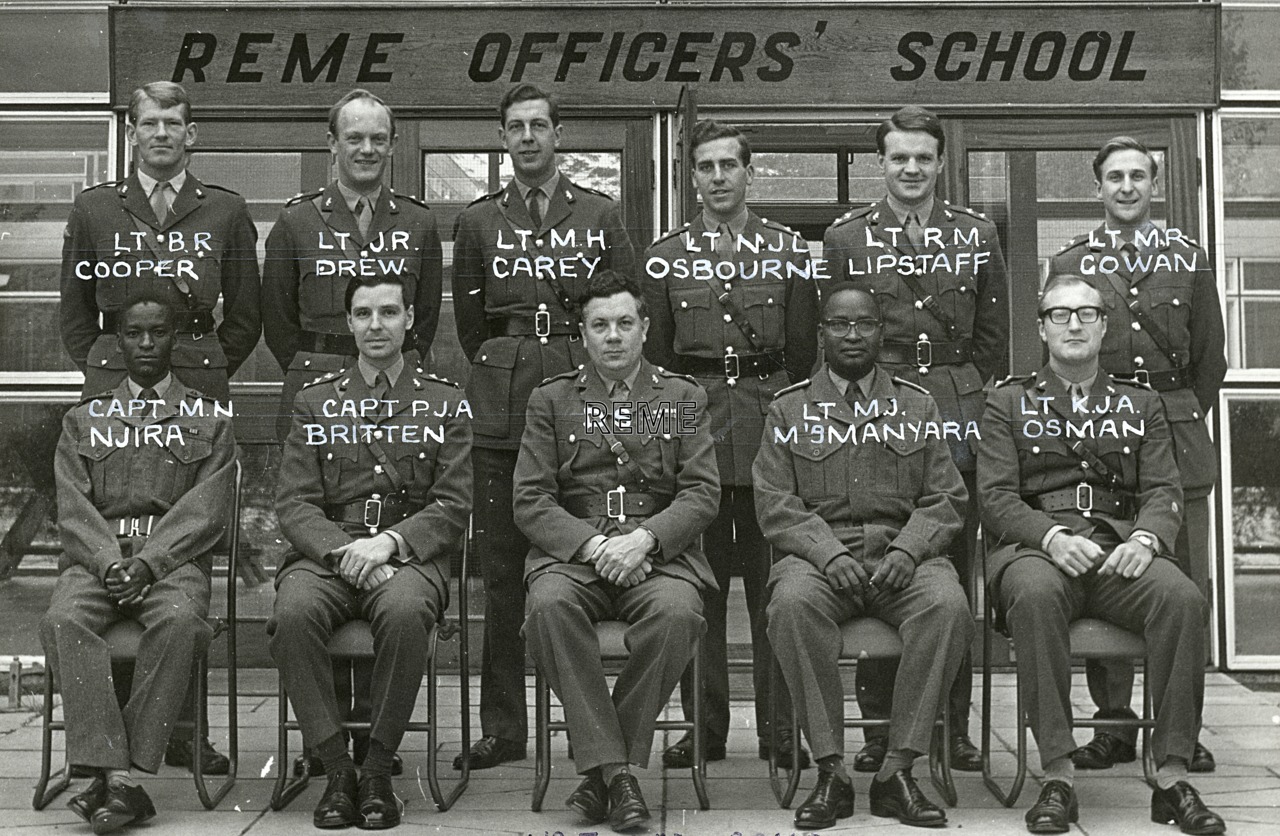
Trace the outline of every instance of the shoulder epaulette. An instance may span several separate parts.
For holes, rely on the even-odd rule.
[[[392,197],[395,199],[403,200],[421,207],[425,209],[430,209],[430,206],[423,200],[415,196],[396,193],[392,191]]]
[[[995,384],[996,388],[1003,387],[1018,382],[1024,383],[1034,379],[1035,375],[1016,375],[1012,374]]]
[[[461,388],[459,384],[442,377],[440,377],[432,373],[424,373],[419,369],[418,371],[424,375],[426,379],[457,389],[457,388]]]
[[[1090,239],[1091,233],[1084,233],[1068,241],[1058,252],[1061,253],[1080,245],[1086,242]]]
[[[930,394],[928,390],[922,386],[913,382],[901,378],[893,375],[892,380],[895,383],[917,391],[924,394]]]
[[[216,401],[216,398],[188,387],[187,390],[187,396],[196,398],[197,399],[212,401]]]
[[[790,385],[782,389],[775,393],[774,398],[775,400],[783,395],[806,388],[810,385],[811,379],[806,378],[806,379]]]
[[[572,186],[582,191],[587,192],[606,199],[613,202],[613,197],[606,193],[597,189],[579,184],[572,181],[567,181]]]
[[[95,394],[89,394],[82,397],[77,404],[77,406],[85,404],[93,400],[103,399],[104,398],[113,395],[114,388]]]
[[[853,209],[836,219],[831,226],[838,226],[855,219],[870,214],[875,204]]]
[[[575,370],[568,371],[546,378],[538,385],[541,387],[558,380],[568,380],[575,379],[582,369],[573,369]]]
[[[347,372],[346,368],[325,373],[310,382],[303,385],[302,388],[304,389],[325,383],[332,382]]]
[[[780,222],[770,220],[766,218],[761,218],[761,223],[768,228],[789,233],[793,235],[799,234],[795,230]]]
[[[691,225],[690,223],[686,223],[681,226],[673,229],[655,239],[650,246],[656,245],[671,239],[687,231]]]
[[[323,191],[315,191],[313,192],[306,192],[297,194],[286,202],[286,207],[292,206],[305,201],[311,200],[318,197],[323,194]]]
[[[676,379],[681,379],[693,384],[700,386],[697,381],[693,376],[669,370],[661,366],[655,366],[656,371],[664,377]]]
[[[501,195],[505,189],[498,189],[498,190],[488,193],[482,195],[469,203],[468,206],[475,205],[482,202],[494,199]]]
[[[956,204],[944,203],[946,209],[973,217],[984,221],[991,222],[989,218],[984,214],[974,209]]]
[[[114,187],[125,181],[119,180],[116,181],[107,181],[96,184],[83,189],[82,192],[87,192],[106,187]]]
[[[217,184],[202,182],[201,185],[213,189],[231,194],[239,197],[242,195],[234,190]]]

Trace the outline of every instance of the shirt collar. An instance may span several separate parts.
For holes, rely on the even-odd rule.
[[[1145,254],[1155,252],[1158,247],[1154,246],[1149,242],[1159,241],[1159,236],[1150,235],[1151,231],[1158,229],[1153,220],[1147,219],[1143,224],[1131,230],[1114,230],[1116,237],[1122,244],[1126,242],[1133,242],[1137,244],[1137,233],[1143,233],[1145,246],[1139,246],[1139,251]],[[1114,232],[1104,222],[1104,229],[1109,233]],[[1106,239],[1111,241],[1111,235],[1107,234]]]
[[[514,181],[523,201],[528,202],[530,192],[536,190],[540,191],[549,198],[554,192],[558,184],[560,174],[557,169],[547,180],[542,183],[535,186],[531,186],[526,184],[518,178],[513,178]]]
[[[167,392],[170,388],[173,382],[173,376],[170,371],[165,377],[152,387],[157,392],[157,398],[163,400]],[[144,388],[130,377],[126,377],[127,384],[132,397],[137,398]]]
[[[355,191],[346,186],[339,180],[337,183],[338,188],[343,197],[350,212],[354,215],[356,211],[356,207],[360,199],[367,197],[370,201],[375,210],[382,190],[381,184],[372,192],[366,195]]]
[[[1057,377],[1069,393],[1073,385],[1079,385],[1084,396],[1089,397],[1099,374],[1101,374],[1101,368],[1099,372],[1092,378],[1088,380],[1079,382],[1071,381],[1054,373],[1055,377]]]
[[[866,375],[856,381],[858,387],[861,394],[865,397],[870,398],[872,390],[876,368],[873,366],[872,370]],[[828,365],[827,370],[831,380],[841,394],[843,395],[847,394],[850,381],[836,373],[832,367]]]
[[[740,213],[726,223],[730,231],[734,236],[741,235],[744,231],[748,221],[749,215],[748,209],[745,205]],[[718,230],[720,222],[716,221],[704,210],[702,214],[702,218],[704,226],[707,230]]]
[[[385,369],[380,369],[372,365],[361,355],[357,361],[357,368],[362,378],[370,389],[374,386],[377,375],[380,371],[386,373],[390,385],[393,389],[397,384],[399,378],[405,367],[404,357],[402,353],[391,366]]]
[[[136,172],[140,183],[146,196],[150,198],[159,181],[147,174],[139,168]],[[187,177],[187,172],[185,168],[167,181],[172,185],[175,194],[180,193]]]
[[[638,362],[636,366],[630,374],[623,379],[627,386],[630,393],[634,394],[635,390],[635,383],[638,377],[642,363]],[[611,394],[614,385],[614,381],[603,376],[597,367],[596,372],[603,383],[606,392]]]
[[[936,197],[931,196],[925,204],[913,209],[904,205],[891,194],[886,194],[886,201],[899,222],[905,226],[909,212],[915,212],[919,221],[922,226],[927,225],[928,221],[931,216]]]

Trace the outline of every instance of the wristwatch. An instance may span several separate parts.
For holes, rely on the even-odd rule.
[[[1154,556],[1156,552],[1157,541],[1154,536],[1144,532],[1138,532],[1131,535],[1129,539],[1140,543],[1148,548]]]

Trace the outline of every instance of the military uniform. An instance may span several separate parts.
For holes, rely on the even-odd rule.
[[[805,378],[815,363],[817,348],[818,290],[806,242],[786,226],[763,219],[748,210],[745,225],[730,248],[717,249],[700,213],[692,222],[660,238],[644,253],[642,282],[651,321],[645,355],[656,363],[694,376],[708,392],[711,427],[722,484],[721,511],[704,536],[704,546],[716,575],[718,591],[706,601],[708,635],[703,647],[705,713],[709,747],[723,746],[730,721],[725,614],[733,565],[741,566],[752,636],[756,727],[762,741],[768,739],[769,675],[773,662],[764,623],[770,560],[755,517],[750,467],[759,448],[765,413],[776,391]],[[681,683],[686,716],[692,716],[692,672]],[[728,280],[705,274],[728,262],[735,266]],[[789,704],[783,704],[778,716],[789,717]],[[742,239],[759,252],[736,245]]]
[[[1002,378],[1008,365],[1009,342],[1008,277],[995,225],[982,214],[935,197],[929,218],[921,219],[926,240],[917,254],[887,199],[841,216],[824,234],[824,252],[834,278],[850,281],[877,297],[883,322],[883,345],[877,361],[894,375],[924,387],[935,398],[943,419],[965,423],[981,418],[984,401],[983,381]],[[874,661],[858,667],[858,701],[865,717],[887,718],[891,699],[888,687],[894,676],[892,661]],[[964,588],[969,591],[977,525],[977,509],[967,508],[962,538],[952,552]],[[967,655],[949,700],[958,732],[966,729],[971,699],[971,658]],[[970,442],[951,439],[948,445],[969,493],[973,497],[976,447]],[[868,739],[884,733],[878,729],[868,729]]]
[[[446,608],[449,558],[457,549],[471,509],[470,412],[459,388],[406,364],[375,412],[355,417],[348,411],[374,396],[357,368],[338,371],[301,390],[295,400],[293,425],[284,448],[276,503],[281,529],[290,545],[276,580],[277,598],[269,628],[271,648],[308,745],[314,746],[339,733],[339,715],[326,641],[344,622],[357,618],[371,622],[375,653],[372,678],[372,737],[394,752],[409,721],[425,669],[428,633]],[[402,545],[391,563],[399,567],[393,577],[369,591],[358,590],[339,576],[329,554],[346,543],[384,531],[396,532]]]
[[[60,535],[64,550],[59,562],[60,575],[48,609],[40,623],[40,637],[61,685],[67,728],[67,750],[70,763],[98,768],[157,770],[185,698],[193,661],[210,644],[212,629],[206,621],[210,594],[211,552],[230,524],[236,450],[231,417],[214,414],[214,403],[173,377],[161,403],[127,411],[133,397],[126,380],[112,390],[84,399],[66,414],[55,460]],[[122,709],[117,702],[111,679],[111,654],[101,635],[121,618],[132,618],[143,625],[131,695]],[[132,556],[146,563],[156,579],[142,602],[122,609],[112,601],[103,583],[110,566]]]
[[[486,598],[481,685],[481,721],[484,734],[519,743],[527,739],[524,648],[519,633],[525,592],[521,569],[529,545],[512,520],[512,480],[530,392],[545,378],[581,367],[587,358],[579,336],[575,304],[591,276],[606,268],[633,277],[635,256],[617,205],[603,194],[578,186],[561,174],[536,231],[514,179],[503,189],[476,200],[459,215],[455,232],[453,292],[458,339],[471,364],[467,392],[475,411],[475,532],[477,553],[483,556]]]
[[[426,360],[437,328],[442,298],[442,249],[434,214],[424,203],[382,187],[367,236],[361,236],[359,226],[335,180],[322,191],[298,195],[287,203],[267,239],[263,276],[264,337],[270,350],[285,373],[277,432],[282,439],[288,434],[294,397],[303,385],[353,362],[357,351],[346,321],[344,295],[352,275],[396,275],[404,282],[407,302],[414,306],[415,322],[403,348],[418,352],[411,360]]]
[[[691,657],[695,640],[703,631],[701,590],[715,588],[714,577],[697,539],[716,514],[720,492],[708,423],[706,393],[693,381],[642,361],[627,404],[634,414],[666,415],[656,432],[623,432],[611,413],[604,419],[622,450],[618,451],[597,425],[587,425],[587,403],[615,408],[594,365],[552,378],[532,393],[515,475],[514,508],[516,522],[531,544],[525,565],[528,593],[524,636],[534,658],[564,704],[579,773],[608,762],[647,765],[655,721]],[[578,553],[595,534],[615,536],[633,531],[639,524],[649,529],[659,542],[651,573],[638,585],[623,589],[604,580]],[[627,643],[631,654],[610,696],[592,623],[604,619],[628,620]]]
[[[114,320],[133,296],[144,292],[166,299],[176,313],[178,338],[172,354],[172,370],[183,382],[223,402],[229,399],[228,379],[253,351],[261,332],[260,285],[256,246],[257,234],[243,198],[230,190],[202,183],[189,171],[163,225],[159,223],[136,173],[124,181],[98,184],[77,196],[66,228],[62,258],[60,321],[63,342],[74,363],[85,373],[84,394],[103,392],[125,377],[124,361],[116,345]],[[221,296],[223,321],[215,327],[213,311]]]
[[[925,753],[947,688],[953,682],[973,633],[973,622],[947,551],[961,528],[966,492],[948,451],[937,406],[923,389],[876,368],[868,400],[859,401],[858,411],[846,401],[824,363],[811,379],[781,392],[770,408],[760,450],[753,469],[757,512],[762,531],[775,550],[768,609],[768,632],[816,759],[843,754],[844,697],[837,661],[842,645],[839,624],[858,615],[874,616],[899,629],[905,648],[894,684],[889,747]],[[890,548],[904,550],[916,564],[914,579],[904,591],[869,591],[861,607],[852,594],[833,591],[823,571],[834,558],[848,553],[871,573]]]
[[[1204,688],[1203,597],[1167,556],[1181,524],[1182,500],[1170,431],[1160,395],[1145,386],[1116,380],[1099,371],[1086,400],[1074,404],[1060,380],[1047,366],[1034,376],[1011,378],[992,391],[981,427],[979,479],[984,531],[989,542],[988,583],[1017,651],[1019,684],[1044,765],[1075,750],[1071,729],[1069,621],[1083,617],[1099,617],[1143,636],[1147,644],[1149,687],[1157,710],[1153,746],[1157,765],[1171,755],[1190,760],[1199,730]],[[1159,538],[1160,553],[1138,579],[1099,575],[1096,568],[1076,578],[1068,577],[1041,548],[1054,526],[1063,526],[1111,551],[1139,528]]]

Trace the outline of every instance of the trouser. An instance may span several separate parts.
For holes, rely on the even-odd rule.
[[[920,563],[908,588],[897,592],[877,591],[865,596],[862,606],[850,593],[834,591],[824,574],[803,558],[788,556],[774,564],[770,579],[771,596],[768,608],[768,629],[779,663],[799,711],[800,721],[816,759],[844,753],[844,694],[838,663],[842,648],[841,623],[858,616],[877,617],[898,629],[903,643],[902,661],[895,678],[888,747],[926,753],[947,686],[954,680],[964,652],[971,642],[975,626],[952,564],[939,557]]]
[[[1152,747],[1157,766],[1173,755],[1190,760],[1201,724],[1204,687],[1203,623],[1205,602],[1193,583],[1171,561],[1156,558],[1141,576],[1130,579],[1091,571],[1075,579],[1066,575],[1041,552],[1029,550],[1006,566],[998,581],[997,597],[1017,655],[1020,696],[1041,754],[1042,766],[1071,753],[1077,747],[1072,732],[1069,622],[1082,617],[1100,618],[1144,637],[1148,651],[1147,677],[1155,714]]]
[[[82,566],[71,566],[57,580],[48,610],[40,621],[40,636],[52,670],[56,671],[62,694],[69,762],[75,765],[111,769],[137,768],[153,773],[159,769],[171,731],[186,700],[194,659],[206,652],[214,631],[207,621],[210,592],[209,575],[192,563],[183,564],[153,583],[142,603],[122,611],[110,598],[101,580]],[[113,623],[130,618],[144,626],[136,657],[132,688],[122,708],[116,697],[109,649],[102,636]]]
[[[656,721],[691,658],[697,638],[705,631],[702,599],[694,585],[682,579],[652,574],[638,585],[624,589],[600,579],[586,584],[558,571],[546,571],[533,578],[529,585],[524,635],[534,659],[562,703],[574,750],[575,767],[580,774],[603,764],[634,764],[644,769],[648,764]],[[594,623],[611,618],[628,622],[625,639],[629,654],[610,694]]]
[[[756,522],[753,489],[742,486],[723,486],[719,514],[703,535],[703,547],[714,573],[719,589],[704,591],[704,612],[708,630],[702,642],[703,708],[707,746],[722,746],[726,743],[730,721],[727,636],[727,605],[733,567],[739,566],[743,580],[752,642],[752,674],[756,727],[761,743],[769,740],[769,680],[774,658],[766,630],[767,585],[771,562],[769,548]],[[685,719],[693,718],[693,686],[691,665],[681,678],[681,701]],[[789,693],[783,684],[778,690],[777,714],[782,728],[790,727],[791,706]]]

